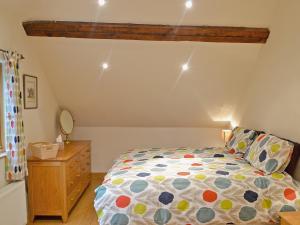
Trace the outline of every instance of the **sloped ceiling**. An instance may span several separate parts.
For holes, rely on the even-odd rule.
[[[70,109],[75,117],[77,126],[185,126],[218,127],[226,125],[226,121],[230,121],[242,98],[244,90],[251,79],[250,75],[262,45],[254,44],[196,43],[180,42],[157,42],[72,39],[56,38],[26,37],[31,40],[37,52],[60,106]],[[28,20],[55,20],[144,23],[169,24],[268,27],[277,4],[276,0],[225,0],[194,0],[194,7],[188,11],[184,10],[184,0],[108,0],[108,4],[101,8],[97,5],[97,1],[75,0],[32,0],[26,1],[11,0],[0,2],[1,7],[10,10],[18,16],[20,22]],[[184,62],[189,62],[190,70],[182,73],[181,66]],[[110,67],[103,72],[100,66],[102,62],[108,62]]]

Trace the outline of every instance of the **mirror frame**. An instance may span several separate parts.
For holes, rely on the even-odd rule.
[[[70,111],[66,109],[62,109],[60,113],[59,118],[60,129],[62,133],[66,136],[66,140],[65,141],[67,144],[70,143],[69,138],[69,136],[72,132],[74,128],[74,120],[75,122],[73,115]],[[69,113],[72,118],[73,124],[72,131],[69,133],[66,132],[63,128],[62,122],[61,120],[61,116],[64,111]]]

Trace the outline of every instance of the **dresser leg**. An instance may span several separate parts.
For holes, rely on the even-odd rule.
[[[63,223],[67,223],[68,218],[68,214],[64,214],[63,216],[62,214],[62,219]]]

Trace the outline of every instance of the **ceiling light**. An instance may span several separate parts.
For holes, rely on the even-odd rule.
[[[99,7],[100,6],[104,6],[106,4],[106,0],[98,0]]]
[[[186,63],[182,65],[182,71],[186,71],[190,68],[189,67],[188,63]]]
[[[103,63],[102,66],[103,71],[104,70],[108,69],[109,66],[108,63]]]
[[[186,8],[188,9],[192,8],[193,4],[192,0],[187,0],[185,3]]]

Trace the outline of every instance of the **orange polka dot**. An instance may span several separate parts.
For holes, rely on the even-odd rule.
[[[259,174],[257,175],[264,176],[265,175],[263,171],[254,171],[254,173]]]
[[[184,158],[194,158],[194,155],[190,154],[186,154],[185,156],[184,154]]]
[[[181,176],[187,176],[191,174],[188,172],[178,172],[177,174]]]
[[[234,151],[236,150],[232,149],[227,152],[230,154],[234,154],[236,152]]]
[[[132,167],[125,167],[123,168],[119,169],[121,170],[127,170],[131,168]]]
[[[193,163],[192,166],[202,166],[202,164],[198,163]]]
[[[122,195],[123,196],[119,196],[116,200],[116,203],[117,207],[122,208],[123,208],[127,207],[130,203],[130,198],[126,196]]]
[[[217,198],[217,193],[213,191],[209,190],[207,190],[203,192],[203,200],[207,202],[214,202]]]
[[[256,140],[259,142],[267,135],[262,135]]]
[[[134,160],[124,160],[123,163],[133,162],[132,161]]]
[[[284,194],[285,198],[291,201],[292,201],[296,199],[296,194],[294,190],[290,188],[286,188],[284,192]]]

